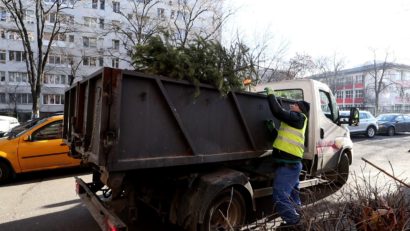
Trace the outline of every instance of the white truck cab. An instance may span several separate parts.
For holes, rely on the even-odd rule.
[[[338,172],[338,179],[342,184],[347,180],[349,165],[351,164],[353,152],[353,144],[350,138],[349,130],[344,127],[346,126],[341,126],[342,121],[340,120],[339,111],[335,98],[327,85],[318,81],[309,79],[302,79],[298,80],[292,80],[262,84],[255,87],[254,91],[259,92],[263,92],[266,87],[273,89],[278,100],[284,108],[288,108],[288,102],[300,100],[304,100],[310,104],[310,111],[308,117],[308,127],[306,133],[304,161],[309,161],[312,168],[310,172],[316,174],[334,172]],[[353,115],[349,123],[358,123],[358,121],[352,121]]]

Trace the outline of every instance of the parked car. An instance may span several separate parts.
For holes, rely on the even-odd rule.
[[[6,133],[8,132],[13,128],[19,125],[17,118],[8,116],[1,116],[0,114],[0,137],[1,137]]]
[[[359,111],[359,122],[358,126],[347,126],[351,134],[361,134],[365,135],[370,138],[372,138],[377,134],[378,128],[377,119],[368,111]],[[350,113],[349,111],[340,111],[340,115],[344,117],[348,117]]]
[[[0,182],[4,182],[16,174],[25,172],[79,166],[81,161],[68,156],[69,148],[62,140],[62,134],[63,118],[62,114],[57,116],[52,116],[41,119],[37,119],[13,128],[7,135],[7,137],[0,138]]]
[[[379,133],[385,134],[391,136],[392,136],[399,132],[410,132],[410,115],[401,114],[397,113],[390,113],[388,114],[380,114],[380,115],[376,117],[378,121],[379,129]]]

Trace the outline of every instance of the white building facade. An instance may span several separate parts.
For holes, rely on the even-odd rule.
[[[148,36],[154,26],[166,31],[174,37],[182,36],[190,29],[189,40],[198,35],[206,36],[209,31],[214,31],[210,39],[221,40],[221,32],[218,22],[222,15],[220,6],[222,1],[196,0],[159,0],[155,1],[139,0],[83,0],[75,2],[71,0],[63,0],[73,8],[64,9],[64,16],[67,17],[66,24],[67,31],[56,38],[52,45],[52,49],[47,62],[40,99],[40,114],[46,114],[63,111],[64,93],[71,83],[79,80],[105,66],[124,69],[132,69],[130,55],[134,45],[131,41],[135,37],[131,31],[135,29],[137,25],[143,25],[142,34]],[[0,114],[17,116],[21,122],[31,117],[32,101],[30,87],[28,82],[23,45],[11,15],[4,6],[0,5]],[[33,45],[36,41],[34,9],[27,8],[25,22],[29,31]],[[52,12],[45,19],[51,26],[56,19]],[[47,46],[50,35],[46,28],[44,35],[44,46]],[[198,12],[202,12],[191,24],[190,13]],[[53,4],[53,0],[44,0],[44,4]],[[203,11],[200,7],[208,9]],[[161,31],[157,30],[156,35]]]
[[[350,69],[341,70],[336,75],[333,73],[328,73],[310,77],[325,83],[329,85],[335,95],[338,105],[343,109],[347,109],[353,107],[358,107],[359,109],[368,110],[374,114],[395,112],[404,113],[410,113],[410,66],[408,65],[389,63],[385,69],[381,67],[382,64],[375,68],[374,65],[368,65]],[[375,109],[375,70],[377,70],[377,79],[376,84],[381,83],[384,90],[380,91],[379,98],[379,108],[377,113]],[[383,80],[380,79],[383,74]]]

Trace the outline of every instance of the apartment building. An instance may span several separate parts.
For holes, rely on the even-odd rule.
[[[215,2],[207,0],[159,0],[155,1],[137,0],[62,0],[68,7],[63,12],[64,22],[67,29],[65,33],[60,34],[53,43],[51,52],[47,61],[40,101],[40,113],[45,114],[62,111],[64,102],[64,91],[69,87],[71,83],[80,80],[104,66],[126,69],[132,69],[130,55],[135,43],[132,31],[139,25],[143,25],[142,38],[158,31],[153,29],[167,30],[173,38],[180,38],[187,34],[186,28],[191,28],[192,32],[187,39],[215,30],[211,38],[221,40],[221,31],[216,20],[222,16],[221,7],[217,6]],[[32,100],[25,63],[25,54],[21,39],[11,16],[5,7],[0,5],[0,114],[4,114],[17,116],[21,122],[31,117]],[[25,24],[29,29],[29,35],[33,45],[36,41],[34,9],[28,7],[26,11]],[[207,10],[202,12],[189,27],[185,27],[190,15],[190,11],[202,10],[206,8]],[[51,10],[45,21],[51,25],[57,20],[57,16]],[[46,29],[44,36],[44,46],[48,45],[51,33]],[[43,0],[44,4],[52,5],[55,0]],[[27,0],[27,2],[34,2],[34,0]],[[217,1],[219,5],[221,1]]]
[[[379,113],[396,112],[410,112],[410,66],[392,63],[387,64],[387,68],[382,68],[383,64],[379,64],[375,69],[374,65],[366,65],[354,68],[342,70],[337,73],[327,73],[308,77],[325,83],[329,85],[335,95],[338,105],[343,109],[347,109],[351,107],[358,107],[359,109],[368,110],[375,114],[375,92],[374,88],[375,82],[375,70],[377,70],[379,78],[376,83],[380,82],[380,77],[384,69],[382,85],[387,88],[379,94]]]

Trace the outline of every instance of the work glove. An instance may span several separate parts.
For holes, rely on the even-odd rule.
[[[274,123],[273,120],[266,120],[265,123],[267,127],[270,132],[274,131],[276,128]]]
[[[274,94],[274,90],[270,89],[272,88],[267,87],[265,88],[264,89],[267,95],[273,95]]]

